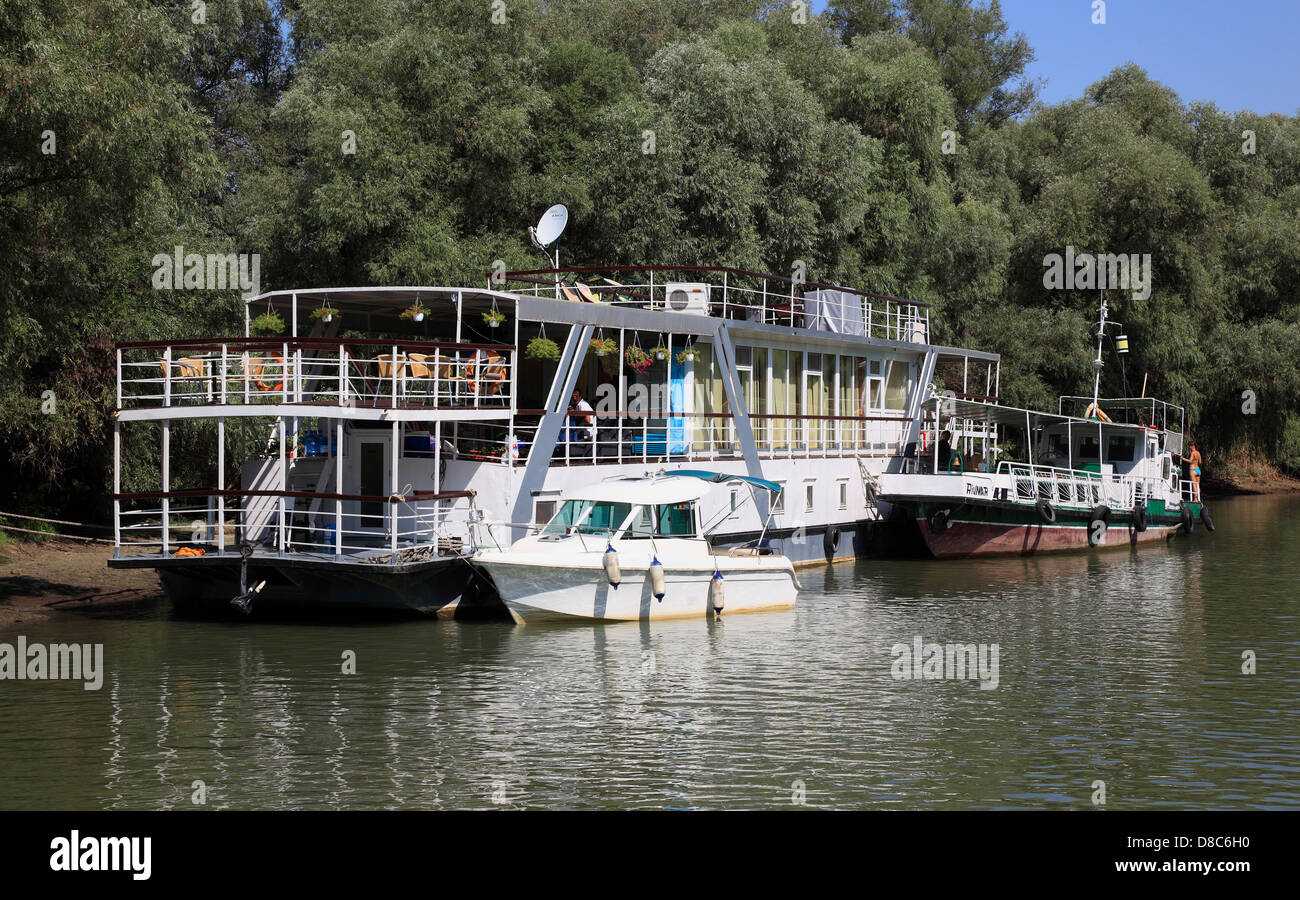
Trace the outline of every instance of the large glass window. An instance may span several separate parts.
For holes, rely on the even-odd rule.
[[[620,528],[632,510],[631,504],[606,501],[578,500],[567,500],[556,515],[543,531],[544,534],[565,534],[572,528],[583,534],[603,534],[615,531]]]
[[[1107,459],[1112,462],[1130,462],[1134,459],[1136,444],[1134,437],[1128,436],[1113,435],[1109,437],[1107,449]]]

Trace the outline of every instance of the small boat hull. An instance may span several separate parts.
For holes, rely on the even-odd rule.
[[[647,571],[623,569],[619,587],[610,586],[602,569],[595,567],[568,568],[479,559],[474,562],[487,571],[516,622],[529,623],[552,621],[647,621],[708,616],[712,611],[709,596],[712,571],[665,572],[664,598],[655,599]],[[794,608],[797,592],[794,575],[788,565],[749,569],[735,569],[724,572],[724,614]]]

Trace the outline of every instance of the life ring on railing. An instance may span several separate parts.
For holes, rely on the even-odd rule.
[[[255,357],[256,363],[252,367],[255,384],[260,391],[269,392],[282,391],[284,386],[284,370],[285,362],[283,357],[277,356],[266,356],[264,357]],[[280,380],[273,385],[262,379],[267,375],[267,362],[272,362],[278,365]]]

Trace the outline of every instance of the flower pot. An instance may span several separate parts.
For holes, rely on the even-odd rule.
[[[418,322],[422,322],[424,318],[424,312],[421,311],[414,314],[413,317],[414,321]]]

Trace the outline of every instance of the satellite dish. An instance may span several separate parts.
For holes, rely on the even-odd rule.
[[[543,214],[535,231],[535,238],[540,246],[545,247],[551,244],[557,240],[567,225],[568,213],[567,208],[561,204],[556,204],[551,207]]]

